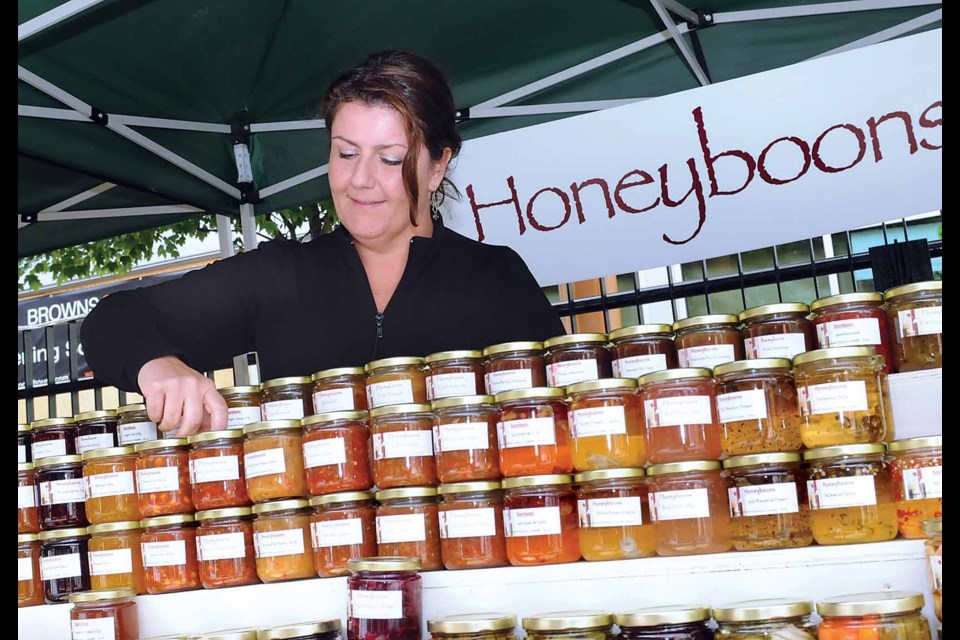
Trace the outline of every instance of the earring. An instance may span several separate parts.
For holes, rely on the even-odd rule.
[[[437,190],[430,193],[430,210],[432,219],[436,221],[441,219],[441,213],[440,206],[443,200],[443,196],[439,190]]]

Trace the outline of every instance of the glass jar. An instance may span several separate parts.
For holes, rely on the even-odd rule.
[[[891,342],[894,368],[898,371],[903,372],[938,368],[942,367],[942,281],[929,281],[895,287],[886,291],[887,310],[893,338]]]
[[[571,486],[572,477],[564,474],[555,474],[507,478],[502,482],[505,491],[503,515],[507,556],[511,564],[517,566],[552,564],[575,562],[580,559],[580,550],[576,496]]]
[[[18,608],[23,607],[41,605],[45,603],[42,583],[40,577],[40,545],[37,534],[18,534]]]
[[[395,357],[372,361],[364,367],[367,375],[366,388],[368,407],[372,410],[379,407],[401,404],[422,404],[427,402],[423,357]]]
[[[32,463],[18,463],[18,534],[35,533],[41,531],[38,507],[39,496],[36,481],[36,472]]]
[[[261,409],[262,421],[287,420],[299,420],[312,413],[312,379],[308,376],[296,376],[269,380],[262,383],[261,388]]]
[[[695,606],[670,605],[639,609],[615,615],[615,622],[620,628],[620,640],[713,640],[715,634],[710,626],[711,611],[708,607]]]
[[[503,523],[503,495],[500,481],[476,481],[440,485],[438,489],[441,499],[438,511],[442,561],[447,570],[509,566],[506,550]]]
[[[942,436],[932,436],[894,441],[888,445],[888,450],[893,456],[891,467],[894,499],[896,503],[900,534],[906,538],[925,538],[922,526],[923,521],[942,517]]]
[[[724,453],[729,456],[771,452],[799,451],[803,445],[800,432],[800,415],[797,400],[797,392],[791,373],[791,360],[777,359],[746,360],[717,366],[714,371],[718,385],[718,394],[716,400]]]
[[[645,432],[641,404],[635,380],[614,378],[574,384],[566,389],[570,397],[568,401],[570,430],[572,439],[572,456],[574,469],[578,471],[642,466],[647,461]]]
[[[310,495],[319,495],[347,491],[361,491],[370,489],[374,485],[370,462],[370,433],[368,412],[364,410],[354,411],[340,411],[310,416],[301,421],[304,429],[303,444],[306,488]]]
[[[745,359],[758,359],[781,358],[791,360],[797,355],[817,348],[816,330],[809,318],[810,310],[809,305],[802,303],[776,303],[749,308],[739,314],[739,320],[742,324],[741,333],[744,343]]]
[[[653,556],[656,552],[656,541],[649,512],[647,496],[648,492],[644,469],[624,468],[592,471],[576,474],[575,479],[577,489],[579,524],[579,540],[581,555],[587,561],[619,560]]]
[[[501,479],[500,454],[497,436],[498,409],[493,396],[485,395],[473,395],[438,399],[431,404],[434,412],[433,429],[434,447],[438,478],[441,483],[463,482]]]
[[[320,414],[344,411],[360,411],[367,410],[366,377],[363,367],[340,367],[317,372],[312,375],[312,391],[313,409],[312,414]]]
[[[463,614],[446,616],[429,620],[427,624],[428,630],[431,634],[431,640],[518,640],[515,632],[516,620],[515,615],[510,615],[496,613],[486,614]]]
[[[192,500],[197,510],[220,509],[247,506],[251,501],[247,492],[244,468],[243,443],[243,430],[236,428],[222,431],[203,432],[191,435],[188,439],[190,450],[188,454]]]
[[[422,598],[421,579],[418,572],[421,568],[420,559],[415,557],[377,557],[352,559],[348,563],[350,574],[347,580],[348,597],[347,618],[347,640],[367,640],[371,638],[386,640],[421,640]]]
[[[262,393],[259,385],[246,385],[221,388],[217,390],[224,399],[228,408],[227,429],[241,429],[248,424],[261,421],[263,417],[262,400]]]
[[[194,507],[191,490],[188,439],[167,438],[137,444],[134,448],[138,455],[136,463],[136,484],[141,515],[145,518],[194,512]]]
[[[18,464],[32,462],[32,436],[31,425],[27,424],[17,424],[18,436]]]
[[[825,349],[839,347],[873,347],[878,355],[883,357],[882,367],[885,374],[891,372],[892,359],[891,355],[889,322],[883,307],[884,301],[883,294],[872,292],[837,295],[819,299],[812,303],[811,308],[815,315],[814,324],[817,334],[819,349]]]
[[[149,418],[145,404],[130,404],[121,406],[117,410],[117,424],[116,429],[118,446],[132,446],[139,443],[157,439],[158,435],[157,424]]]
[[[310,500],[310,505],[313,509],[310,524],[314,563],[317,574],[322,577],[333,577],[348,574],[347,561],[351,558],[372,557],[377,555],[377,548],[374,497],[371,492],[342,492],[315,497]]]
[[[679,368],[712,368],[725,363],[745,359],[743,339],[740,334],[738,316],[727,314],[714,314],[687,318],[674,323],[673,327],[678,356]]]
[[[927,537],[925,541],[925,554],[927,558],[929,570],[928,574],[932,591],[935,614],[942,624],[942,518],[938,517],[923,521],[923,530]]]
[[[378,488],[383,489],[405,486],[425,486],[437,484],[438,480],[433,445],[433,414],[430,404],[400,404],[380,407],[371,411],[372,457],[373,479]]]
[[[790,548],[808,546],[813,542],[804,470],[801,467],[801,454],[788,452],[734,456],[722,462],[729,482],[728,495],[732,525],[733,548],[742,551],[750,550]]]
[[[848,640],[852,638],[880,638],[892,640],[928,640],[931,636],[929,626],[921,611],[924,605],[924,599],[922,593],[895,591],[840,596],[817,602],[817,611],[823,619],[819,626],[818,634],[819,640]]]
[[[566,387],[577,383],[612,377],[610,355],[606,347],[607,335],[603,333],[583,333],[564,335],[551,338],[543,342],[546,352],[545,359],[547,379],[547,385],[551,387]]]
[[[425,359],[426,368],[426,389],[428,401],[432,401],[446,398],[484,395],[485,389],[483,355],[481,351],[473,350],[460,350],[439,352],[428,355]]]
[[[85,506],[85,489],[82,471],[82,455],[67,455],[41,458],[34,463],[36,480],[39,494],[39,512],[40,528],[44,530],[72,527],[85,527],[88,523]]]
[[[848,347],[816,350],[797,356],[794,362],[794,373],[801,416],[800,430],[803,443],[807,448],[886,441],[892,440],[894,431],[887,379],[883,369],[883,359],[877,356],[871,347]]]
[[[211,589],[260,583],[257,573],[251,508],[247,507],[233,507],[229,508],[200,511],[194,516],[199,523],[197,531],[197,549],[199,578],[203,589]]]
[[[818,448],[803,452],[804,461],[809,463],[808,496],[814,540],[821,545],[888,541],[896,537],[898,528],[889,463],[883,444],[875,443]]]
[[[649,484],[649,506],[657,542],[657,554],[663,556],[672,556],[723,552],[732,548],[732,535],[726,482],[721,473],[721,463],[716,461],[688,461],[679,463],[654,465],[648,468]]]
[[[715,637],[719,640],[777,640],[781,638],[789,638],[793,640],[817,640],[817,623],[812,619],[813,602],[783,598],[772,598],[732,603],[722,607],[713,607],[713,616],[719,625]]]
[[[651,463],[658,464],[703,459],[719,459],[723,454],[721,431],[716,409],[716,384],[708,368],[676,369],[648,374],[639,378],[639,396],[643,404],[647,443],[647,456]]]
[[[648,373],[677,368],[677,355],[672,326],[667,324],[650,324],[630,326],[615,330],[609,334],[612,356],[612,375],[617,378],[637,378]]]
[[[121,521],[138,520],[141,516],[135,482],[137,456],[132,446],[90,450],[83,454],[83,474],[86,498],[85,503],[87,517],[91,524],[96,524]]]
[[[253,524],[257,575],[265,583],[316,577],[310,542],[310,517],[307,500],[293,499],[256,504],[251,508],[256,518]]]
[[[35,462],[46,457],[72,455],[76,454],[76,425],[72,417],[70,418],[53,418],[35,421],[31,424],[32,436],[32,461]]]
[[[306,494],[302,441],[302,432],[299,420],[274,420],[249,424],[244,427],[243,462],[248,496],[255,503],[288,498],[298,498]]]
[[[341,623],[339,618],[328,620],[273,627],[269,629],[262,629],[257,632],[257,640],[341,640]]]
[[[117,412],[113,410],[104,410],[102,411],[91,411],[78,414],[73,418],[77,425],[76,449],[77,455],[96,449],[117,447]]]
[[[166,593],[200,588],[196,538],[197,532],[194,515],[180,514],[143,519],[141,523],[143,529],[141,544],[146,591],[151,594]]]
[[[82,593],[74,593],[69,596],[69,602],[73,605],[70,611],[70,621],[71,637],[76,640],[90,639],[117,640],[140,640],[139,621],[135,598],[136,592],[128,587],[120,589],[99,590]]]
[[[39,573],[43,586],[44,598],[47,603],[66,602],[71,593],[90,590],[90,581],[87,548],[89,536],[85,527],[41,532],[38,536],[40,543]]]
[[[92,525],[87,529],[90,536],[88,543],[88,555],[91,589],[95,591],[124,588],[133,588],[137,594],[146,594],[144,571],[141,546],[142,528],[139,520]]]
[[[437,490],[432,487],[405,487],[376,492],[376,499],[379,503],[376,514],[376,530],[379,556],[406,556],[420,558],[423,571],[438,570],[443,568],[440,540]]]
[[[542,342],[532,342],[523,341],[496,344],[483,349],[486,393],[493,395],[514,390],[547,387],[547,382],[543,346]]]
[[[501,472],[506,477],[563,473],[570,473],[573,469],[573,464],[567,415],[567,407],[563,400],[564,390],[557,388],[538,387],[498,393],[495,398],[500,407],[498,427],[498,440]]]
[[[523,618],[522,625],[530,640],[612,640],[617,636],[613,631],[613,614],[597,611],[570,611],[544,614]]]

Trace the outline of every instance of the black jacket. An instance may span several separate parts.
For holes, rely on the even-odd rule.
[[[309,374],[327,368],[362,365],[374,359],[398,356],[423,356],[433,352],[456,349],[480,349],[491,344],[519,340],[542,340],[565,332],[561,322],[520,257],[511,248],[480,244],[437,224],[432,238],[414,237],[402,279],[383,314],[379,315],[360,259],[350,236],[343,228],[309,243],[271,241],[250,252],[217,262],[172,281],[150,287],[115,293],[101,300],[80,327],[84,354],[98,379],[126,390],[137,390],[137,374],[144,363],[163,355],[174,355],[201,372],[225,363],[233,356],[257,350],[263,379]]]

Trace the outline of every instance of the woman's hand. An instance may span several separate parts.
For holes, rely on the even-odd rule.
[[[166,432],[176,430],[176,437],[186,437],[201,430],[208,431],[227,429],[228,408],[213,381],[191,368],[174,356],[165,356],[149,361],[141,367],[138,376],[138,383],[145,402],[149,418],[157,423],[160,430]]]

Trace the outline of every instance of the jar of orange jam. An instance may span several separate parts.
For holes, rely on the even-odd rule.
[[[268,380],[261,384],[261,412],[263,421],[286,420],[299,420],[311,413],[312,405],[312,379],[307,376],[294,376]]]
[[[250,504],[250,499],[247,493],[243,461],[243,429],[230,429],[221,431],[204,432],[191,435],[188,439],[190,446],[189,456],[192,497],[196,510],[219,509],[246,506]]]
[[[672,326],[667,324],[649,324],[624,327],[609,333],[612,355],[612,373],[614,377],[635,379],[648,373],[677,368],[677,355]]]
[[[371,427],[373,458],[372,465],[373,479],[378,488],[383,489],[406,486],[429,486],[437,484],[437,472],[433,446],[433,413],[429,404],[401,404],[380,407],[371,411]]]
[[[197,532],[197,547],[200,581],[204,589],[228,587],[259,583],[256,567],[251,509],[247,507],[230,508],[199,511],[196,515],[196,520],[200,523]]]
[[[262,421],[262,398],[260,385],[244,385],[217,389],[224,399],[228,408],[227,429],[242,429],[246,424]]]
[[[36,533],[40,531],[39,513],[38,508],[39,496],[33,463],[18,463],[18,534]]]
[[[646,474],[640,467],[589,471],[575,475],[578,501],[580,550],[584,560],[593,561],[628,559],[652,556],[656,554],[657,544],[648,508]]]
[[[307,501],[302,499],[290,499],[256,504],[251,508],[256,518],[253,524],[257,574],[264,583],[316,577],[310,540],[310,514]]]
[[[74,640],[88,639],[121,640],[140,640],[139,621],[134,589],[127,588],[106,590],[96,590],[80,593],[74,593],[69,596],[69,602],[73,604],[69,614],[71,635]]]
[[[381,407],[400,404],[422,404],[427,402],[426,384],[423,357],[392,357],[371,362],[364,366],[367,375],[366,386],[368,406],[371,410]]]
[[[141,542],[146,591],[151,594],[166,593],[200,588],[196,538],[197,533],[194,515],[180,514],[143,519],[141,523],[143,530]]]
[[[746,359],[759,359],[778,358],[791,359],[797,355],[817,348],[816,333],[812,323],[808,317],[810,312],[809,305],[801,303],[776,303],[749,308],[739,314],[739,319],[743,324],[741,332],[744,342]]]
[[[630,379],[604,379],[574,384],[566,389],[569,396],[569,421],[572,440],[572,453],[574,468],[578,471],[630,467],[642,467],[647,460],[645,431],[640,398],[637,392],[637,383]]]
[[[40,575],[40,543],[37,533],[28,533],[26,534],[18,534],[18,608],[45,604],[43,587]]]
[[[567,473],[573,470],[567,407],[563,400],[564,390],[557,388],[538,387],[529,389],[519,389],[498,394],[495,398],[500,407],[498,430],[501,471],[505,477]]]
[[[139,520],[141,516],[135,482],[137,456],[132,446],[89,450],[83,454],[84,463],[83,470],[86,498],[85,503],[88,520],[92,524],[132,520]]]
[[[716,385],[709,369],[697,368],[693,369],[677,369],[647,374],[639,379],[639,395],[643,405],[647,442],[647,455],[651,463],[660,464],[693,460],[719,459],[723,453],[721,431],[716,409]]]
[[[441,544],[441,552],[444,565],[448,570],[495,567],[508,565],[503,524],[503,494],[500,481],[476,481],[440,485],[438,489],[441,499],[438,512]]]
[[[472,395],[439,399],[432,403],[434,414],[433,429],[434,447],[439,481],[443,483],[463,482],[500,479],[499,450],[497,435],[498,409],[492,395]]]
[[[932,637],[928,622],[922,611],[926,601],[922,593],[902,591],[883,591],[879,592],[854,594],[822,599],[817,602],[817,611],[822,618],[817,634],[820,640],[848,640],[852,638],[871,638],[905,640],[927,640]]]
[[[324,578],[350,574],[347,564],[351,558],[375,557],[377,550],[374,497],[372,493],[364,491],[350,492],[332,493],[312,498],[309,505],[314,508],[310,522],[314,564],[317,574]]]
[[[87,529],[90,536],[88,543],[88,554],[91,590],[101,590],[123,588],[132,588],[139,594],[146,593],[144,570],[141,547],[142,528],[139,520],[92,525]]]
[[[302,442],[302,433],[299,420],[274,420],[250,424],[244,427],[243,460],[247,491],[250,498],[255,503],[287,498],[296,498],[306,495]]]
[[[732,534],[726,482],[721,475],[721,464],[716,461],[686,461],[677,463],[652,465],[647,471],[650,477],[649,494],[650,512],[657,541],[657,554],[663,556],[672,556],[722,552],[730,550],[732,543]]]
[[[891,467],[894,499],[896,503],[900,534],[906,538],[927,538],[923,530],[923,521],[942,517],[942,435],[898,440],[888,444],[888,450],[893,456]]]
[[[512,390],[547,387],[543,346],[541,342],[522,341],[497,344],[486,347],[483,352],[485,360],[485,383],[487,394],[494,395]]]
[[[420,558],[422,562],[422,569],[426,571],[443,569],[439,529],[437,491],[434,487],[403,487],[376,492],[376,498],[380,505],[377,509],[376,526],[378,549],[378,556],[399,556]]]
[[[571,486],[572,477],[564,474],[543,475],[507,478],[503,481],[504,497],[504,523],[507,555],[511,564],[517,566],[566,563],[580,560],[580,550],[576,496]]]
[[[312,390],[313,414],[320,414],[344,411],[359,411],[368,409],[366,391],[366,375],[363,367],[340,367],[320,371],[313,374],[311,378],[313,382]]]
[[[432,401],[446,398],[483,395],[485,390],[483,355],[481,351],[471,350],[437,352],[429,355],[424,359],[427,366],[426,375],[426,387],[428,400]]]
[[[676,335],[675,340],[677,348],[679,368],[711,368],[724,363],[744,359],[745,355],[743,340],[740,333],[738,316],[727,314],[713,314],[687,318],[676,322],[673,326]]]
[[[608,336],[604,333],[583,333],[558,336],[545,340],[547,384],[551,387],[566,387],[577,383],[611,377],[610,355],[606,347]]]
[[[146,518],[192,512],[194,508],[190,484],[188,443],[187,439],[168,438],[138,443],[134,448],[138,455],[136,463],[136,485],[141,516]]]
[[[312,496],[347,491],[361,491],[369,489],[374,485],[370,464],[370,433],[368,412],[364,410],[354,411],[340,411],[317,414],[304,419],[303,455],[307,490]]]

